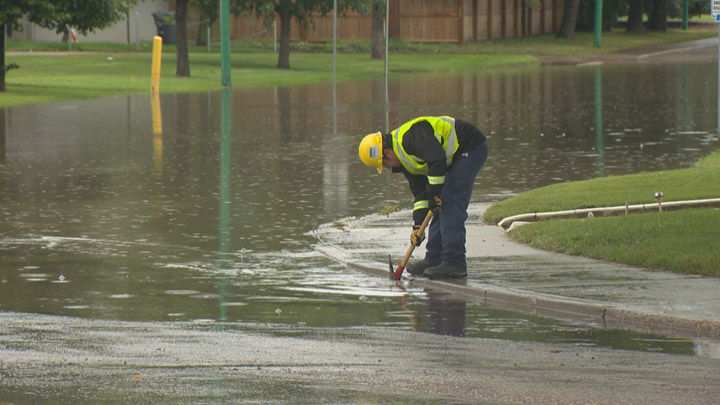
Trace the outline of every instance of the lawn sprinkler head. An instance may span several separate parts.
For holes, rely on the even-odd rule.
[[[656,200],[658,204],[659,211],[662,212],[662,203],[663,193],[661,192],[656,192],[654,195]]]

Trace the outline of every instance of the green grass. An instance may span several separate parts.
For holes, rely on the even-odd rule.
[[[496,223],[506,217],[516,214],[625,205],[626,199],[629,204],[655,203],[654,192],[663,192],[665,202],[692,199],[720,197],[720,167],[715,166],[645,173],[622,176],[600,178],[584,181],[560,183],[529,191],[497,203],[486,211],[485,222]]]
[[[595,218],[587,220],[556,220],[544,221],[519,227],[510,232],[513,237],[521,241],[543,249],[650,268],[709,276],[720,277],[720,250],[717,245],[720,240],[720,209],[694,209],[690,210],[656,213],[652,213],[613,217]]]
[[[517,227],[509,233],[513,238],[543,249],[651,268],[720,277],[720,249],[716,249],[720,236],[720,209],[687,209],[660,213],[635,214],[619,217],[598,217],[582,220],[547,220]],[[586,181],[561,183],[529,191],[493,205],[485,214],[485,222],[495,223],[505,217],[516,214],[581,208],[624,205],[626,199],[630,204],[655,202],[653,193],[660,191],[664,193],[664,202],[671,201],[720,197],[720,151],[716,151],[699,161],[695,168],[594,179]]]
[[[151,43],[141,43],[139,53],[135,44],[76,43],[69,55],[67,43],[9,40],[5,64],[16,63],[21,68],[11,70],[6,77],[7,91],[0,100],[0,107],[10,105],[150,92]],[[671,30],[665,33],[628,34],[623,31],[604,32],[601,49],[594,47],[592,33],[577,33],[574,41],[558,40],[552,35],[464,43],[463,45],[441,43],[428,44],[392,40],[389,52],[389,75],[424,74],[444,74],[513,65],[530,65],[539,63],[535,54],[585,56],[625,49],[715,36],[715,32],[700,30]],[[272,40],[238,40],[231,43],[233,87],[267,86],[327,82],[332,81],[332,43],[293,42],[291,46],[290,70],[276,69],[277,55],[272,52]],[[219,43],[213,43],[209,54],[205,46],[190,46],[190,78],[175,77],[176,46],[164,45],[160,89],[166,93],[216,90],[221,88]],[[370,41],[340,41],[338,45],[337,76],[338,81],[384,76],[384,61],[370,59]]]
[[[715,167],[720,168],[720,149],[717,149],[709,155],[699,160],[696,165],[697,167],[706,168]]]
[[[6,77],[7,91],[0,100],[0,106],[57,100],[87,98],[121,94],[150,92],[151,54],[131,52],[95,52],[59,53],[54,55],[25,53],[11,54],[6,57],[6,63],[17,63],[21,68],[11,70]],[[291,69],[276,69],[277,55],[265,52],[251,53],[235,53],[232,57],[232,75],[233,87],[268,86],[324,82],[332,81],[332,54],[297,53],[291,55]],[[538,61],[531,56],[519,55],[432,55],[407,54],[393,57],[391,73],[437,73],[450,74],[496,66],[534,64]],[[196,52],[190,54],[190,78],[175,77],[176,54],[164,52],[162,57],[161,92],[174,93],[221,89],[221,70],[219,54]],[[338,54],[337,61],[337,81],[378,77],[384,76],[384,61],[370,59],[368,54]]]

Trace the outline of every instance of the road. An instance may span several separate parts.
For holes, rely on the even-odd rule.
[[[517,403],[710,404],[720,399],[720,359],[645,352],[621,351],[574,345],[537,344],[487,339],[461,338],[381,328],[313,328],[259,324],[174,323],[147,323],[91,320],[30,314],[0,313],[0,403],[177,403],[228,402],[239,403]]]

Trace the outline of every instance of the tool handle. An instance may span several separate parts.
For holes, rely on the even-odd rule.
[[[401,262],[395,271],[393,277],[394,280],[400,280],[404,269],[412,254],[414,250],[415,246],[411,244]],[[433,211],[429,210],[425,218],[420,226],[420,228],[416,231],[420,233],[424,232],[430,221],[433,215]]]

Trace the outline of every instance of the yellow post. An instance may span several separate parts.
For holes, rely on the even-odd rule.
[[[153,130],[153,148],[154,166],[156,174],[160,174],[162,170],[162,124],[159,88],[161,64],[162,38],[159,36],[155,36],[153,42],[152,68],[151,75],[151,103]]]
[[[152,68],[151,73],[151,93],[159,92],[159,86],[161,66],[162,40],[161,36],[155,36],[153,42]]]

